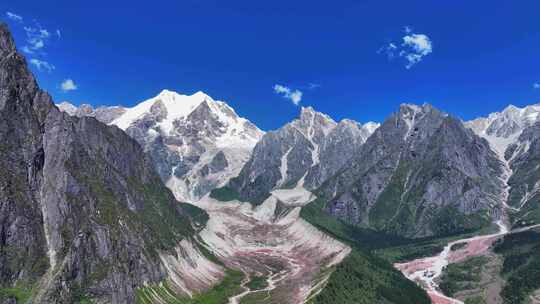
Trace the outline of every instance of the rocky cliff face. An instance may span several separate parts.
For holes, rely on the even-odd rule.
[[[238,116],[231,107],[221,101],[216,101],[200,91],[192,95],[183,95],[165,90],[157,96],[141,103],[132,108],[112,107],[89,110],[84,105],[75,109],[63,103],[63,109],[72,115],[79,116],[93,116],[106,123],[118,126],[139,142],[152,158],[162,179],[179,200],[186,201],[197,200],[215,188],[223,186],[230,178],[236,176],[249,157],[250,153],[263,132],[247,120]]]
[[[338,170],[354,153],[365,141],[377,126],[373,124],[360,125],[350,120],[343,120],[338,124],[326,115],[315,111],[311,108],[302,108],[299,118],[279,129],[265,134],[255,147],[250,159],[243,168],[239,176],[231,181],[230,187],[239,193],[242,200],[253,201],[258,201],[262,199],[273,189],[303,186],[309,189],[313,189]]]
[[[365,143],[356,156],[337,174],[326,182],[318,189],[318,193],[329,201],[327,209],[330,213],[352,224],[374,228],[383,231],[410,237],[418,237],[447,234],[481,227],[490,223],[491,218],[499,215],[498,207],[502,204],[498,198],[505,188],[499,178],[502,173],[501,164],[486,142],[464,127],[460,121],[441,112],[430,106],[402,105],[399,111],[384,122]]]
[[[515,144],[514,142],[506,151],[506,159],[509,163],[511,171],[511,175],[508,182],[510,188],[509,192],[508,205],[511,205],[512,218],[514,222],[524,221],[528,222],[531,221],[535,223],[540,222],[540,123],[537,123],[523,130]]]
[[[538,163],[540,159],[540,104],[519,108],[511,105],[501,112],[492,113],[486,118],[481,118],[465,123],[476,133],[487,140],[504,165],[505,173],[503,181],[507,183],[507,194],[505,198],[511,220],[514,224],[525,223],[535,223],[540,221],[540,208],[539,204],[540,178]]]
[[[136,289],[145,285],[169,281],[174,291],[184,295],[207,288],[220,279],[223,273],[220,267],[205,260],[189,240],[194,233],[190,220],[154,171],[152,162],[143,152],[138,143],[116,127],[109,127],[90,117],[71,117],[56,108],[47,93],[41,91],[27,67],[25,60],[17,51],[6,25],[0,24],[0,280],[1,300],[13,303],[23,295],[31,297],[34,303],[75,303],[90,298],[99,303],[134,303]],[[175,261],[185,266],[171,269]]]

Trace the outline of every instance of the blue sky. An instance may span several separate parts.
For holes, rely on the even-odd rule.
[[[351,118],[360,121],[382,121],[403,102],[420,103],[428,102],[465,120],[499,110],[511,103],[520,106],[540,102],[540,64],[540,1],[289,1],[220,1],[198,0],[170,1],[4,1],[0,3],[1,19],[10,25],[20,49],[28,47],[26,55],[42,87],[51,93],[56,101],[68,100],[75,104],[85,103],[129,106],[156,95],[165,88],[188,94],[201,90],[216,99],[225,100],[241,114],[265,130],[277,128],[297,116],[300,106],[312,106],[336,119]],[[74,83],[61,84],[69,78]],[[54,66],[48,69],[44,62]]]

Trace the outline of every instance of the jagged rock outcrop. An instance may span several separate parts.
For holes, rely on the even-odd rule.
[[[460,121],[427,105],[420,106],[403,104],[399,111],[386,120],[361,147],[356,157],[349,161],[339,173],[325,182],[318,190],[318,194],[328,200],[327,211],[349,223],[409,237],[419,237],[449,234],[482,227],[489,224],[492,218],[501,215],[498,209],[501,204],[499,199],[504,187],[500,179],[502,172],[501,164],[486,142],[464,127]]]
[[[508,192],[506,204],[511,221],[516,224],[522,223],[535,223],[540,221],[540,168],[538,164],[540,157],[540,103],[520,108],[510,105],[501,112],[492,113],[486,118],[480,118],[465,123],[476,133],[487,140],[504,165],[506,171],[503,177],[503,181],[507,182]]]
[[[255,147],[250,159],[242,169],[238,177],[231,180],[229,187],[240,194],[240,199],[253,202],[263,200],[272,189],[303,186],[309,189],[313,189],[320,185],[324,180],[339,170],[342,166],[366,140],[377,125],[370,122],[364,126],[350,120],[343,120],[338,124],[325,114],[314,111],[311,107],[302,108],[299,118],[277,130],[266,133]]]
[[[119,106],[101,106],[94,109],[91,105],[87,104],[82,104],[78,107],[68,102],[65,101],[56,105],[62,111],[67,113],[72,116],[82,117],[85,116],[94,117],[98,120],[104,123],[108,124],[126,112],[126,108]]]
[[[464,123],[465,125],[473,130],[478,135],[488,140],[494,150],[503,156],[507,148],[516,141],[524,129],[533,125],[540,120],[540,104],[536,104],[521,108],[511,105],[506,108],[501,112],[496,112],[491,114],[487,117],[481,117]]]
[[[238,116],[233,109],[223,102],[214,100],[202,92],[198,92],[192,95],[182,95],[165,89],[157,96],[130,108],[115,107],[99,108],[94,111],[90,111],[79,108],[74,109],[68,106],[64,106],[65,111],[76,116],[86,115],[93,116],[106,123],[118,126],[138,141],[152,158],[162,179],[168,186],[179,200],[186,201],[197,200],[215,188],[223,186],[230,178],[237,175],[249,156],[256,143],[264,133],[247,120]],[[108,116],[104,115],[107,110],[113,111]]]
[[[194,232],[189,216],[184,213],[170,191],[166,188],[155,171],[151,160],[146,156],[138,143],[116,127],[109,127],[90,117],[72,117],[60,111],[53,103],[49,95],[40,89],[27,67],[24,57],[18,53],[6,25],[0,23],[0,291],[0,301],[7,303],[18,301],[21,294],[30,296],[33,303],[76,303],[90,298],[99,303],[135,303],[136,288],[169,280],[172,289],[183,295],[209,287],[221,278],[223,270],[202,257],[191,241]],[[185,267],[171,269],[175,262]]]

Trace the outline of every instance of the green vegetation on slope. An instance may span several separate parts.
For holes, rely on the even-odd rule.
[[[376,252],[376,255],[392,263],[412,260],[418,258],[434,255],[442,251],[444,247],[449,241],[466,236],[467,235],[456,235],[444,238],[433,237],[420,239],[410,239],[394,235],[387,234],[370,229],[353,226],[346,223],[327,214],[323,210],[326,203],[321,199],[317,199],[302,209],[301,216],[319,229],[346,243],[358,244],[364,250]]]
[[[254,291],[254,290],[258,290],[266,288],[268,285],[267,278],[263,276],[253,276],[250,280],[246,286],[251,290]]]
[[[238,200],[239,199],[239,195],[237,191],[229,187],[225,186],[224,187],[213,189],[210,193],[210,197],[219,201],[223,201],[225,202],[229,201]]]
[[[352,304],[375,304],[379,303],[412,304],[429,304],[430,301],[425,291],[407,279],[388,262],[372,254],[369,249],[381,248],[395,244],[404,244],[405,239],[395,237],[381,238],[382,234],[369,230],[350,226],[324,213],[323,208],[324,204],[323,200],[316,200],[303,208],[300,216],[323,231],[348,244],[354,249],[343,262],[336,266],[329,279],[325,288],[315,297],[311,300],[309,304],[325,304],[329,303]]]
[[[7,300],[15,300],[17,304],[18,303],[27,303],[32,294],[31,290],[24,287],[16,286],[18,287],[6,288],[0,288],[0,303],[4,303],[5,300],[8,304],[10,302]]]
[[[456,292],[463,290],[469,290],[477,288],[481,280],[481,273],[484,266],[488,261],[486,257],[473,257],[463,262],[464,263],[451,264],[446,267],[441,278],[441,282],[439,285],[444,294],[453,297]]]
[[[217,285],[208,291],[194,296],[193,298],[177,296],[175,292],[170,288],[166,282],[156,285],[137,289],[136,302],[138,304],[153,304],[159,301],[159,303],[172,304],[224,304],[228,303],[228,299],[232,296],[241,292],[241,288],[240,285],[244,277],[242,272],[234,270],[227,270],[224,279]]]
[[[195,226],[199,229],[200,228],[204,228],[209,219],[209,216],[207,212],[200,208],[190,204],[186,203],[179,203],[180,207],[183,211],[185,214],[189,215],[194,225]]]
[[[405,278],[388,263],[376,257],[369,254],[363,253],[358,249],[354,249],[348,257],[340,264],[335,269],[328,281],[326,287],[322,290],[320,294],[310,301],[310,304],[328,304],[332,303],[355,304],[375,304],[379,303],[412,304],[427,304],[431,303],[425,292],[414,283]]]
[[[499,254],[504,258],[503,267],[501,273],[506,280],[506,282],[501,294],[506,304],[516,304],[527,303],[527,297],[534,291],[540,288],[540,230],[532,231],[533,230],[520,233],[507,235],[495,246],[494,251]]]

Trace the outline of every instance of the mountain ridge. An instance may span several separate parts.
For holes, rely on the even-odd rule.
[[[76,303],[94,300],[100,303],[135,303],[136,291],[148,284],[159,284],[167,281],[172,291],[183,297],[206,290],[221,280],[225,274],[225,269],[209,260],[201,253],[193,239],[196,232],[191,218],[161,181],[152,164],[138,143],[118,128],[107,126],[91,117],[71,117],[55,107],[50,96],[39,88],[22,55],[17,52],[7,25],[0,23],[0,152],[0,300],[4,303],[22,303],[29,300],[33,303]]]

